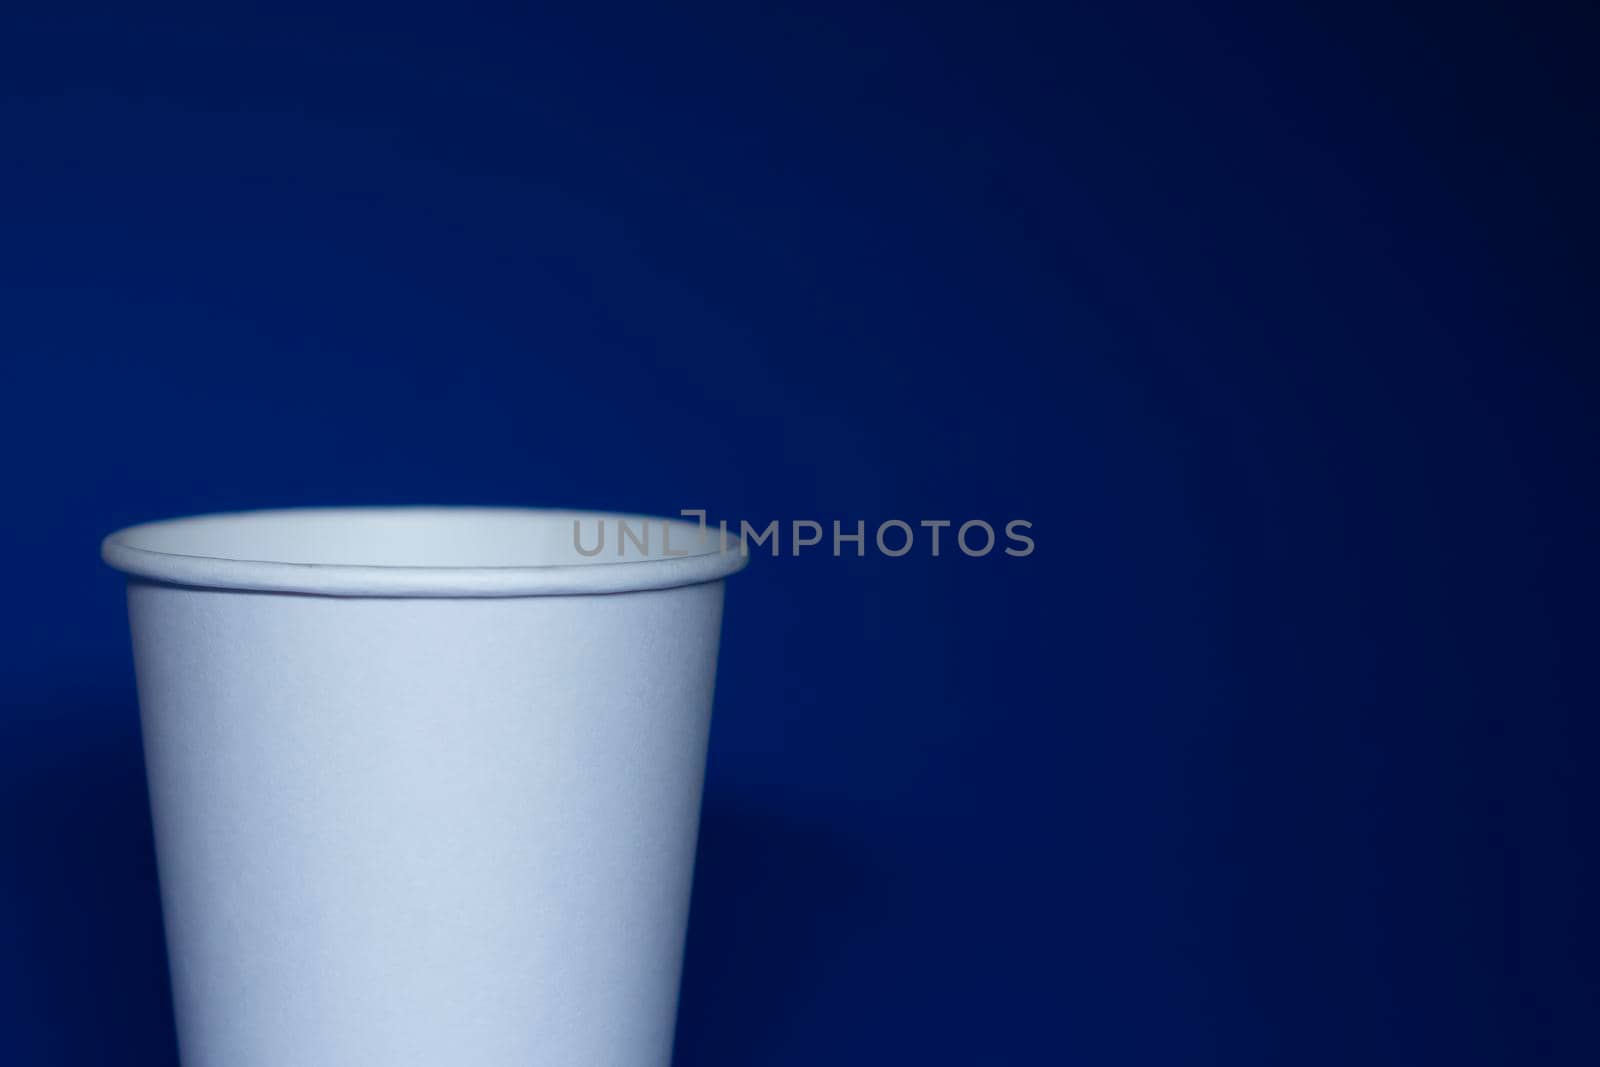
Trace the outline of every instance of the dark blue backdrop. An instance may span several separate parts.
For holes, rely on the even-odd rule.
[[[1101,10],[749,5],[507,13],[275,9],[269,16],[0,16],[0,450],[6,470],[0,748],[0,1063],[175,1063],[120,580],[96,561],[99,537],[134,520],[212,510],[315,503],[459,502],[707,510],[738,519],[1031,519],[1034,556],[761,559],[732,584],[680,1026],[680,1064],[1081,1063],[1341,1064],[1596,1062],[1594,580],[1596,100],[1583,74],[1596,38],[1593,9],[1192,6],[1157,0]]]

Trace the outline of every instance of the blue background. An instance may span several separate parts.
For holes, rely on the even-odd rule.
[[[0,718],[0,1062],[24,1064],[175,1063],[120,578],[97,562],[98,538],[130,521],[214,510],[317,503],[561,504],[769,520],[1031,520],[1034,556],[758,559],[731,587],[678,1041],[678,1064],[1081,1063],[1592,1063],[1600,1059],[1595,827],[1595,236],[1594,9],[1500,5],[1189,5],[1162,0],[1102,8],[762,5],[523,11],[355,9],[0,16],[0,452],[5,458]]]

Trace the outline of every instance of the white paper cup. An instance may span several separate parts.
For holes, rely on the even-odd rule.
[[[104,560],[125,572],[180,1048],[185,1067],[503,1067],[667,1064],[670,1060],[725,579],[745,563],[741,551],[688,523],[646,519],[529,510],[410,508],[266,511],[185,519],[126,528],[103,542]],[[593,557],[574,548],[573,521],[591,550],[603,517],[606,541]],[[618,521],[632,526],[618,556]]]

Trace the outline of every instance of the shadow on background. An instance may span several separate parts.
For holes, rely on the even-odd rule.
[[[0,726],[0,962],[0,1023],[20,1063],[109,1063],[174,1067],[177,1063],[150,821],[136,711],[130,697],[125,705],[112,700],[33,700]],[[798,1024],[795,1010],[822,982],[829,960],[849,934],[839,915],[868,913],[866,859],[837,833],[745,804],[709,788],[703,813],[675,1060],[682,1067],[762,1063],[780,1057],[785,1027]]]
[[[0,1022],[15,1063],[110,1063],[170,1066],[177,1064],[150,820],[136,712],[131,695],[123,702],[106,699],[48,699],[22,703],[0,722],[0,934]]]
[[[674,1060],[677,1067],[713,1067],[767,1063],[780,1058],[785,1029],[806,1024],[796,1009],[822,983],[830,958],[848,936],[849,926],[838,921],[843,914],[860,915],[872,912],[865,857],[851,844],[822,826],[795,822],[788,817],[741,804],[708,785],[701,825]]]

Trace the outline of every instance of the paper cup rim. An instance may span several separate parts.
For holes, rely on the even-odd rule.
[[[700,538],[698,521],[616,512],[550,508],[444,506],[282,508],[212,513],[136,524],[111,533],[101,543],[101,556],[106,564],[132,577],[176,585],[215,589],[352,597],[476,598],[608,594],[672,588],[720,580],[744,568],[749,558],[737,538],[708,529],[714,544],[689,548],[688,554],[601,562],[483,566],[361,564],[342,562],[293,562],[158,550],[137,543],[186,524],[358,516],[403,519],[502,517],[663,524]]]

